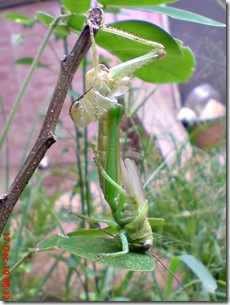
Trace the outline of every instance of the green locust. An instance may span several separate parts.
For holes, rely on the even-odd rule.
[[[98,150],[94,149],[95,159],[98,168],[100,183],[104,196],[112,211],[114,222],[108,225],[115,227],[120,237],[122,244],[122,249],[121,253],[101,254],[100,257],[107,257],[117,255],[127,254],[130,246],[135,251],[145,251],[152,247],[153,239],[152,230],[147,218],[148,206],[148,202],[145,197],[139,176],[134,161],[127,159],[123,162],[120,158],[119,136],[120,132],[120,122],[122,117],[123,109],[121,105],[117,104],[99,119]]]
[[[95,162],[98,168],[99,178],[102,191],[107,202],[110,206],[114,220],[92,218],[76,213],[71,213],[91,223],[106,223],[109,228],[114,228],[121,240],[121,251],[110,253],[101,253],[92,261],[95,262],[105,258],[121,257],[131,251],[136,252],[147,252],[158,261],[162,264],[162,265],[189,294],[187,289],[161,261],[156,255],[149,251],[153,244],[153,236],[152,229],[149,222],[164,221],[162,218],[147,218],[148,206],[148,202],[145,196],[142,184],[140,180],[136,166],[133,160],[127,158],[124,162],[120,158],[119,137],[120,139],[120,123],[123,111],[123,106],[117,104],[101,117],[99,121],[98,148],[93,147]]]
[[[118,97],[126,92],[130,86],[130,75],[135,71],[145,65],[155,60],[162,58],[165,54],[164,47],[160,44],[144,40],[140,38],[140,42],[153,45],[153,50],[145,55],[121,64],[113,68],[109,69],[103,65],[99,65],[99,61],[93,34],[92,29],[90,33],[92,44],[94,64],[94,68],[87,73],[86,78],[86,93],[73,103],[70,109],[70,115],[74,122],[79,127],[86,127],[90,122],[99,121],[98,142],[98,148],[93,147],[94,155],[94,159],[98,169],[100,184],[104,196],[112,211],[113,220],[90,218],[77,213],[72,213],[85,220],[92,223],[105,223],[116,231],[120,238],[121,242],[121,250],[116,252],[108,253],[101,253],[93,260],[95,262],[105,258],[119,257],[125,255],[130,251],[139,252],[147,252],[153,246],[153,236],[151,227],[147,217],[148,209],[148,201],[146,200],[142,184],[134,161],[129,159],[121,160],[119,143],[120,135],[120,124],[123,112],[123,106],[118,103]],[[124,35],[129,39],[133,39],[133,35],[115,30],[115,34]],[[161,264],[163,264],[158,257],[151,253]],[[170,274],[175,277],[167,267],[163,265]],[[182,286],[187,292],[187,290],[180,281],[176,279]],[[160,222],[164,219],[156,219]],[[138,40],[136,36],[134,40]]]

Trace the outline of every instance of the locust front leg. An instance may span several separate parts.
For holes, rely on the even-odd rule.
[[[120,238],[122,246],[122,251],[117,252],[113,253],[100,253],[93,261],[93,262],[97,262],[102,259],[105,258],[109,258],[121,256],[127,254],[129,251],[129,246],[127,238],[124,230],[120,229],[119,225],[114,221],[110,220],[103,219],[99,219],[88,217],[84,215],[77,213],[75,213],[71,212],[70,214],[74,215],[90,223],[104,223],[111,227],[115,228],[118,232],[118,234]],[[126,193],[124,189],[113,180],[109,177],[101,165],[97,157],[95,157],[95,161],[98,167],[98,169],[101,174],[106,179],[115,187],[116,187],[118,191],[122,194],[120,201],[121,200],[119,204],[123,205],[123,203]],[[95,155],[97,155],[97,153],[94,148],[93,148]]]
[[[122,246],[122,251],[111,253],[100,253],[93,261],[93,262],[97,262],[102,259],[105,258],[113,258],[118,257],[124,255],[126,255],[129,251],[129,246],[127,238],[125,232],[121,231],[118,233],[121,240]]]
[[[121,251],[114,253],[101,253],[92,261],[95,262],[96,262],[104,258],[113,257],[115,257],[127,254],[129,252],[129,248],[128,241],[126,237],[125,232],[119,231],[118,230],[118,234],[120,238],[122,245],[122,251]],[[119,230],[118,226],[115,221],[111,220],[101,219],[99,219],[88,217],[79,213],[74,212],[70,211],[70,215],[73,215],[87,222],[92,223],[104,223],[111,227],[116,228],[114,229]]]
[[[99,176],[100,184],[102,190],[105,198],[109,205],[114,215],[118,215],[118,219],[121,212],[125,202],[127,195],[126,190],[122,186],[121,160],[120,157],[120,147],[119,143],[120,137],[120,124],[123,112],[123,105],[118,104],[108,111],[99,121],[98,146],[98,150],[95,154],[95,161],[98,167]],[[116,216],[115,219],[116,222]]]

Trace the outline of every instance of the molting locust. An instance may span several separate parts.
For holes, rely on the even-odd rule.
[[[127,92],[130,86],[131,82],[130,78],[133,72],[148,64],[153,61],[163,58],[166,54],[163,45],[156,42],[146,40],[125,32],[102,25],[102,30],[126,37],[128,39],[134,40],[152,47],[151,51],[144,55],[120,64],[110,69],[99,63],[99,61],[92,29],[90,30],[90,34],[92,45],[94,68],[86,73],[86,93],[73,103],[70,109],[70,115],[74,122],[79,127],[84,127],[88,126],[90,122],[99,121],[98,142],[98,148],[93,147],[95,162],[98,168],[100,184],[104,196],[112,211],[113,220],[90,218],[77,213],[72,213],[85,220],[93,223],[97,222],[106,223],[109,227],[114,229],[120,237],[121,245],[120,251],[114,252],[105,252],[100,254],[94,258],[94,262],[107,258],[122,257],[130,251],[138,252],[149,253],[159,261],[158,257],[148,251],[153,246],[153,236],[151,227],[147,217],[148,207],[148,203],[134,161],[129,159],[121,160],[120,155],[119,139],[120,135],[120,124],[123,112],[123,106],[118,103],[118,97]],[[174,276],[166,266],[164,266],[170,273]],[[177,280],[184,288],[186,290],[182,283]]]

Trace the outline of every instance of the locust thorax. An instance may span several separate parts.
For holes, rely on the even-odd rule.
[[[110,70],[104,65],[100,64],[98,69],[97,70],[93,68],[93,69],[87,72],[86,79],[86,84],[87,90],[91,88],[94,92],[98,92],[100,94],[104,97],[108,97],[113,98],[120,96],[126,93],[129,89],[131,85],[131,81],[129,77],[125,76],[120,78],[115,78],[110,74]]]
[[[99,69],[96,69],[94,68],[87,72],[86,77],[86,85],[87,89],[92,88],[93,91],[97,91],[104,96],[109,96],[110,90],[110,82],[111,84],[113,80],[109,78],[109,71],[107,67],[105,65],[101,64],[100,64],[98,68]]]

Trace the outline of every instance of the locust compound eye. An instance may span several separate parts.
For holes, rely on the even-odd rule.
[[[148,250],[149,249],[151,248],[153,244],[151,240],[147,240],[144,244],[143,242],[143,245],[142,245],[144,249]]]

